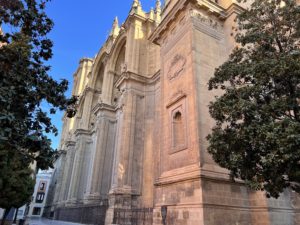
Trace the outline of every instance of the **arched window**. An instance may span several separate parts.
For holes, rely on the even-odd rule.
[[[102,89],[103,80],[104,74],[104,66],[102,62],[99,69],[99,70],[97,74],[97,76],[95,86],[95,90],[97,91],[101,91]]]
[[[115,68],[115,72],[117,76],[120,76],[122,72],[122,67],[124,66],[125,60],[126,44],[125,42],[122,46],[116,61]]]
[[[173,118],[173,148],[179,148],[184,146],[185,144],[185,131],[184,124],[182,116],[182,113],[179,111],[178,111],[174,113]]]

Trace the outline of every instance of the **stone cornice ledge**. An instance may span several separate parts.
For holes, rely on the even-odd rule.
[[[207,164],[200,168],[197,164],[189,166],[182,168],[176,169],[165,172],[156,180],[155,185],[156,186],[162,186],[171,184],[193,180],[202,179],[208,180],[225,183],[229,183],[238,184],[236,185],[244,184],[244,181],[243,181],[239,179],[235,179],[235,181],[232,181],[229,176],[229,172],[225,169],[219,167],[215,165],[209,165]]]
[[[109,105],[105,103],[97,103],[93,109],[92,108],[92,112],[96,115],[100,110],[105,111],[114,112],[116,111],[116,107],[114,106]]]
[[[75,136],[84,135],[90,135],[91,133],[91,131],[83,129],[76,129],[76,131],[74,133]]]
[[[76,144],[76,142],[72,140],[66,140],[65,143],[66,148],[67,147],[72,146]]]
[[[159,45],[158,41],[161,34],[165,32],[168,28],[168,26],[171,22],[175,20],[176,16],[191,0],[186,0],[182,1],[178,1],[168,14],[155,29],[151,35],[150,34],[149,40],[154,43]]]
[[[235,13],[238,14],[242,13],[245,9],[239,5],[235,3],[233,3],[225,10],[226,16],[226,18],[230,17],[231,15]]]
[[[218,17],[225,20],[226,16],[224,12],[224,8],[217,4],[217,3],[207,0],[197,0],[197,5],[201,8],[205,8],[209,13],[214,14]]]
[[[200,167],[196,164],[193,165],[181,168],[175,169],[162,173],[162,174],[155,183],[155,186],[160,186],[175,183],[181,182],[189,180],[193,180],[196,179],[200,177]]]
[[[151,77],[145,77],[141,75],[131,72],[128,71],[128,72],[123,73],[120,77],[116,82],[115,86],[118,87],[119,87],[124,81],[129,80],[144,84],[151,84],[156,82],[160,80],[160,70]]]
[[[154,31],[149,38],[149,40],[153,42],[153,43],[160,44],[158,40],[159,40],[161,36],[168,28],[170,23],[172,23],[175,19],[176,21],[176,15],[178,15],[182,9],[183,9],[190,3],[194,4],[196,7],[205,9],[207,11],[211,14],[213,14],[221,19],[225,19],[226,18],[226,14],[224,8],[223,8],[216,3],[213,2],[208,0],[186,0],[184,1],[178,1],[168,14]]]

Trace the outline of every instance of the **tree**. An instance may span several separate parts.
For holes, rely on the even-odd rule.
[[[8,208],[18,206],[31,196],[33,184],[31,180],[29,169],[30,164],[35,161],[39,169],[46,169],[52,165],[53,156],[57,153],[51,147],[51,143],[45,134],[50,133],[57,134],[57,129],[52,123],[48,114],[55,114],[57,109],[63,110],[67,110],[67,115],[71,117],[75,114],[74,106],[76,98],[67,99],[64,94],[68,86],[68,82],[65,80],[58,82],[49,76],[50,67],[45,64],[52,56],[52,41],[46,37],[51,30],[53,25],[52,21],[48,18],[45,12],[45,7],[48,0],[0,0],[0,26],[4,27],[5,31],[0,33],[0,145],[0,154],[1,158],[0,171],[0,197],[1,195],[0,207]],[[17,179],[24,187],[20,188],[20,195],[12,194],[16,184]],[[41,105],[47,103],[51,106],[49,111],[45,110]],[[1,196],[7,196],[3,201]]]
[[[1,225],[3,225],[8,214],[11,208],[18,208],[22,206],[31,201],[31,197],[34,189],[34,185],[33,172],[31,168],[27,166],[25,168],[23,164],[28,165],[28,162],[24,161],[24,158],[16,152],[12,151],[0,151],[0,166],[1,170],[0,189],[0,203],[1,207],[5,209],[5,211]]]
[[[209,82],[209,90],[220,89],[224,92],[218,97],[209,106],[211,116],[216,120],[216,125],[208,137],[209,145],[208,151],[219,165],[229,170],[232,178],[241,178],[252,189],[265,191],[268,197],[278,198],[285,188],[289,187],[300,194],[300,108],[299,104],[300,86],[300,9],[295,0],[254,0],[250,8],[237,16],[237,25],[235,39],[238,45],[233,51],[228,60],[216,70],[213,78]]]

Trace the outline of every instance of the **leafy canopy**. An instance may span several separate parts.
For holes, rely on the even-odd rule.
[[[0,206],[6,209],[10,209],[11,207],[18,208],[31,201],[31,196],[33,192],[34,188],[34,181],[32,177],[32,170],[28,167],[24,167],[24,164],[28,166],[28,162],[24,161],[24,158],[23,158],[15,152],[11,151],[7,152],[3,151],[0,151],[0,166],[1,170],[0,189]]]
[[[250,8],[237,16],[237,26],[235,39],[238,44],[226,62],[216,70],[213,78],[209,82],[209,89],[223,89],[223,94],[210,103],[210,114],[216,120],[216,124],[208,138],[210,145],[208,150],[219,165],[230,170],[232,178],[242,178],[252,189],[265,191],[268,197],[278,197],[288,187],[300,193],[300,88],[300,9],[295,0],[254,0]]]
[[[55,153],[50,145],[51,143],[45,134],[50,133],[57,134],[57,130],[51,122],[49,114],[55,114],[57,109],[63,110],[67,110],[68,116],[74,116],[74,110],[73,108],[76,98],[67,99],[64,94],[69,83],[65,80],[58,82],[51,78],[48,73],[51,68],[44,63],[52,57],[52,41],[47,38],[47,34],[51,31],[53,24],[44,11],[47,0],[0,0],[0,25],[4,28],[5,32],[0,32],[0,155],[1,159],[0,170],[0,199],[7,202],[13,207],[21,205],[14,203],[17,198],[22,199],[27,199],[31,194],[27,195],[32,189],[28,186],[33,185],[30,176],[29,165],[35,161],[39,169],[48,169],[52,164],[53,157]],[[23,197],[15,194],[15,190],[21,190],[16,187],[17,180],[23,184],[25,189],[20,193]],[[50,106],[50,110],[45,110],[42,105],[46,103]],[[7,208],[9,204],[3,203],[1,200],[0,207]]]

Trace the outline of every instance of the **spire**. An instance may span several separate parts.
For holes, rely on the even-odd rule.
[[[115,17],[112,28],[110,35],[111,36],[112,36],[116,37],[119,33],[120,28],[119,27],[118,17]]]
[[[142,14],[143,12],[141,2],[138,0],[134,0],[133,3],[130,13],[130,14],[134,14],[134,13],[138,14]]]
[[[156,13],[159,13],[160,15],[161,11],[161,1],[160,0],[156,0],[156,8],[155,9]]]
[[[149,14],[149,19],[154,20],[154,9],[152,7]]]
[[[161,11],[162,13],[161,6],[161,1],[160,0],[156,0],[156,6],[155,10],[156,16],[156,22],[159,23],[161,22]]]
[[[142,8],[142,6],[141,1],[138,1],[138,7]]]
[[[133,3],[132,8],[135,8],[139,6],[139,0],[134,0]]]

